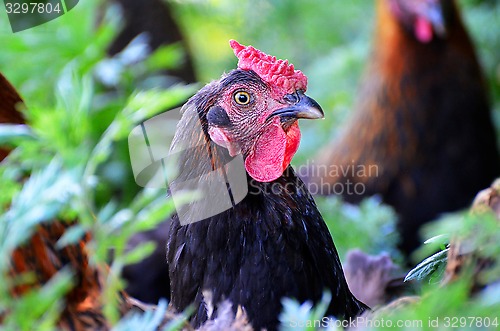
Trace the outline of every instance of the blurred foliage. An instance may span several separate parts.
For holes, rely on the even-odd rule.
[[[39,222],[79,220],[60,241],[61,246],[75,242],[87,231],[94,237],[89,247],[94,265],[102,265],[108,261],[109,251],[114,252],[105,294],[109,299],[124,285],[117,276],[125,264],[141,259],[152,250],[151,244],[142,245],[132,252],[125,252],[126,241],[135,233],[153,227],[174,209],[161,190],[140,190],[134,182],[129,163],[126,138],[131,129],[143,120],[181,103],[195,91],[195,87],[175,86],[165,89],[154,88],[155,81],[150,79],[156,70],[175,67],[181,53],[174,47],[164,47],[151,54],[140,37],[121,53],[110,59],[105,50],[123,25],[118,10],[102,1],[85,0],[67,14],[46,24],[20,33],[12,34],[4,11],[0,9],[0,34],[2,41],[0,56],[0,70],[20,92],[26,103],[25,112],[31,127],[0,125],[0,141],[18,147],[0,166],[1,185],[0,250],[0,314],[10,311],[4,328],[30,330],[34,324],[41,330],[51,330],[63,305],[62,297],[72,286],[71,270],[62,269],[54,280],[16,301],[7,293],[14,281],[6,276],[10,252],[29,237]],[[198,79],[205,83],[234,68],[237,61],[228,45],[229,38],[253,45],[280,58],[287,58],[309,77],[309,92],[322,106],[326,113],[326,121],[302,122],[303,140],[294,164],[302,163],[323,144],[331,139],[348,116],[356,94],[357,83],[369,56],[374,14],[372,1],[316,0],[255,0],[170,0],[194,57]],[[358,247],[370,253],[389,252],[396,258],[395,214],[373,197],[357,207],[344,204],[334,197],[318,199],[318,204],[330,228],[341,256],[350,248]],[[428,318],[456,316],[494,316],[500,309],[500,288],[492,284],[474,299],[467,298],[471,279],[465,277],[455,285],[441,288],[434,280],[422,288],[422,301],[397,312],[397,319],[423,319],[425,329]],[[500,2],[493,0],[461,0],[463,15],[478,50],[490,88],[496,123],[500,129]],[[485,222],[483,218],[458,216],[430,226],[426,238],[445,233],[448,239],[458,229],[474,236],[477,247],[481,246],[488,257],[498,260],[498,230],[492,222]],[[118,330],[155,329],[167,306],[162,302],[156,311],[128,316],[118,324],[114,299],[108,301],[106,313]],[[315,320],[324,311],[325,301],[313,310],[310,304],[285,300],[282,322],[296,316],[301,321]],[[423,263],[417,278],[432,277],[434,269]],[[424,246],[423,259],[444,244],[440,242]],[[495,279],[499,274],[494,270],[484,279]],[[177,325],[168,325],[166,329],[176,329]]]
[[[341,328],[337,328],[333,322],[336,321],[332,318],[323,318],[326,312],[332,298],[331,294],[329,292],[325,292],[320,302],[315,306],[309,301],[302,303],[300,303],[293,299],[285,298],[282,300],[283,306],[283,311],[279,318],[281,323],[280,330],[285,331],[299,330],[310,331],[316,330],[319,326],[328,331],[332,331],[341,330]]]
[[[397,260],[401,257],[395,247],[398,242],[399,237],[396,228],[396,216],[393,210],[388,206],[381,203],[378,197],[367,198],[358,206],[343,203],[340,198],[333,196],[327,197],[314,197],[329,227],[340,257],[343,258],[349,249],[359,248],[360,250],[374,254],[382,252],[388,252],[393,258]]]
[[[118,322],[116,294],[125,285],[118,277],[124,265],[138,261],[152,252],[155,243],[145,243],[130,251],[125,251],[128,240],[133,234],[153,228],[174,211],[173,202],[165,199],[165,191],[148,189],[139,191],[131,176],[126,140],[132,128],[146,119],[184,102],[195,90],[194,86],[173,86],[167,89],[140,89],[143,78],[155,70],[171,66],[171,61],[158,61],[158,55],[147,56],[144,43],[139,40],[112,59],[107,58],[106,49],[118,30],[119,15],[114,8],[106,9],[94,1],[84,1],[74,10],[57,20],[18,34],[2,32],[3,47],[0,53],[0,69],[19,90],[26,103],[25,115],[30,125],[2,125],[0,129],[2,142],[18,147],[1,163],[2,187],[0,198],[4,210],[0,218],[0,275],[5,281],[0,282],[0,314],[8,312],[3,325],[8,329],[32,330],[35,324],[41,330],[52,330],[63,307],[63,296],[72,286],[72,270],[64,269],[45,286],[31,291],[20,299],[14,299],[8,294],[11,285],[31,280],[29,275],[20,279],[10,279],[7,275],[11,252],[30,237],[38,224],[57,220],[63,222],[77,221],[57,243],[60,247],[77,242],[85,233],[90,233],[93,239],[87,247],[93,266],[104,266],[113,251],[113,260],[109,266],[110,271],[103,293],[105,301],[104,312],[110,321]],[[163,314],[160,307],[155,314],[131,317],[128,323],[119,325],[116,329],[133,329],[153,323]],[[167,58],[175,58],[175,50],[161,48],[157,51]],[[102,24],[98,25],[91,18],[103,15]],[[115,84],[109,89],[109,75],[116,78]],[[2,18],[0,32],[9,29]],[[116,62],[121,65],[120,70],[110,71],[109,67],[116,67]]]
[[[458,213],[446,217],[434,224],[428,225],[425,232],[428,236],[445,233],[453,238],[452,245],[461,242],[468,252],[475,254],[470,264],[464,264],[460,273],[458,280],[445,286],[440,286],[440,281],[443,275],[444,261],[440,258],[445,250],[439,252],[425,260],[418,266],[410,272],[409,277],[424,280],[421,298],[419,302],[407,306],[403,306],[393,311],[387,311],[379,318],[393,321],[394,325],[400,320],[413,321],[422,321],[423,325],[420,329],[430,328],[431,320],[435,323],[433,328],[450,329],[456,328],[465,330],[480,329],[500,329],[500,317],[497,313],[500,309],[499,283],[500,277],[500,235],[498,219],[491,213]],[[492,262],[489,268],[477,270],[476,265],[479,259],[485,259]],[[482,288],[478,294],[471,298],[470,293],[473,286],[477,289],[478,285]],[[446,237],[440,236],[432,244],[441,246]],[[390,329],[386,327],[378,330]],[[409,327],[405,329],[419,329]]]
[[[425,255],[437,248],[443,248],[450,238],[465,243],[468,252],[475,252],[470,264],[464,264],[456,281],[447,284],[443,286],[441,282],[446,261],[442,254],[448,249],[443,249],[425,260],[408,273],[407,279],[419,280],[421,285],[418,300],[410,300],[376,311],[373,316],[363,316],[354,320],[352,325],[364,330],[496,330],[500,329],[500,264],[500,235],[498,219],[491,213],[472,214],[468,213],[457,213],[446,217],[434,224],[428,225],[425,232],[429,236],[434,236],[423,250]],[[284,300],[285,310],[281,317],[282,330],[319,330],[318,325],[327,330],[336,330],[339,325],[335,321],[318,318],[318,310],[320,311],[325,303],[321,303],[314,307],[308,302],[301,304],[292,300]],[[492,262],[489,268],[478,270],[476,264],[479,259],[487,259]],[[478,293],[471,297],[473,286]]]

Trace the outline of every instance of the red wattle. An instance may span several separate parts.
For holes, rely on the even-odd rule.
[[[414,27],[416,37],[419,41],[423,43],[427,43],[431,41],[433,37],[433,30],[432,25],[429,21],[424,18],[420,17],[417,17]]]
[[[282,167],[283,171],[287,168],[291,161],[294,155],[298,149],[300,143],[301,133],[298,124],[298,122],[295,122],[288,130],[286,133],[287,137],[287,142],[284,159]]]
[[[270,182],[280,177],[290,163],[293,156],[297,150],[300,142],[300,131],[297,123],[293,124],[285,134],[279,119],[277,116],[272,124],[267,127],[260,137],[258,137],[250,153],[245,160],[245,167],[250,176],[256,180],[262,182]]]

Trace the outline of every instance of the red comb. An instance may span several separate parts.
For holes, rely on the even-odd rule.
[[[234,40],[230,40],[230,45],[239,60],[238,64],[238,68],[244,70],[252,70],[258,74],[265,82],[272,86],[274,92],[281,96],[287,94],[293,93],[297,90],[301,90],[305,91],[307,87],[307,77],[299,70],[294,70],[293,64],[289,64],[287,60],[276,59],[276,57],[268,55],[259,50],[251,46],[243,46]]]

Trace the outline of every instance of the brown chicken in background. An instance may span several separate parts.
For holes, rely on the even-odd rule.
[[[14,88],[1,73],[0,76],[0,123],[9,124],[24,124],[24,119],[22,114],[17,108],[22,106],[22,100]],[[4,159],[9,153],[9,149],[5,147],[0,146],[0,161]]]
[[[60,319],[59,326],[66,330],[96,330],[107,329],[107,323],[102,313],[101,290],[104,279],[103,271],[90,265],[85,247],[90,238],[87,236],[74,245],[69,245],[63,248],[57,248],[56,243],[71,224],[58,221],[39,225],[31,238],[22,246],[12,252],[10,276],[15,277],[30,272],[35,278],[31,283],[14,286],[11,293],[15,296],[20,296],[27,293],[30,289],[43,286],[65,266],[70,266],[74,274],[74,288],[66,296],[65,308]],[[22,99],[12,85],[0,74],[0,123],[24,124],[23,114],[18,110],[22,105]],[[131,309],[131,305],[122,299],[122,307],[123,313]],[[8,155],[9,150],[1,148],[0,162]]]
[[[384,202],[394,207],[400,218],[399,227],[402,241],[399,247],[408,255],[420,244],[418,233],[420,226],[441,214],[466,207],[478,191],[486,187],[500,172],[500,166],[495,134],[491,119],[486,85],[471,41],[465,29],[456,4],[451,0],[378,0],[374,49],[358,95],[354,113],[346,128],[333,143],[320,152],[304,177],[306,181],[320,186],[323,194],[332,194],[339,183],[343,188],[343,199],[355,203],[368,196],[380,194]],[[330,171],[334,168],[343,171]]]
[[[27,293],[30,289],[42,286],[51,280],[62,268],[70,266],[74,276],[74,287],[65,297],[64,309],[60,317],[58,326],[65,330],[106,330],[110,328],[103,314],[102,290],[105,279],[105,271],[90,265],[85,246],[89,240],[88,236],[77,243],[60,249],[55,245],[70,225],[57,221],[51,223],[39,225],[35,233],[26,244],[13,251],[11,276],[18,276],[30,272],[36,276],[31,285],[14,286],[13,295],[20,296]],[[120,309],[123,315],[131,309],[131,305],[122,296]]]

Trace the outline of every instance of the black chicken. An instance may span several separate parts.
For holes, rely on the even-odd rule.
[[[478,191],[486,187],[500,172],[500,166],[494,128],[491,120],[486,85],[471,41],[461,20],[457,6],[453,0],[377,0],[377,19],[373,52],[357,98],[357,103],[351,120],[337,139],[319,153],[314,163],[307,172],[299,170],[306,182],[320,186],[324,194],[340,192],[348,202],[357,202],[369,195],[380,194],[385,202],[393,206],[400,216],[401,250],[410,254],[419,244],[418,230],[422,224],[435,218],[441,213],[454,211],[468,206]]]
[[[225,165],[225,161],[242,157],[242,175],[249,194],[238,197],[241,187],[230,186],[232,208],[197,222],[201,209],[195,210],[198,202],[193,202],[174,216],[169,228],[167,251],[171,289],[171,305],[178,311],[186,309],[192,303],[195,309],[192,321],[195,326],[217,316],[217,305],[227,298],[233,305],[233,310],[242,307],[255,329],[277,330],[282,297],[292,297],[302,301],[309,300],[318,301],[326,289],[332,293],[332,300],[327,313],[342,319],[351,318],[368,308],[353,296],[348,288],[336,250],[328,229],[310,194],[289,164],[299,145],[300,133],[297,122],[299,118],[315,119],[324,117],[321,108],[314,100],[305,95],[307,78],[287,62],[265,54],[250,46],[245,47],[232,40],[230,45],[239,59],[238,69],[207,85],[183,106],[183,114],[171,150],[178,151],[177,145],[196,146],[179,156],[180,174],[171,186],[171,190],[184,181],[193,180],[202,187],[202,180],[211,180],[203,174],[213,171],[223,174],[228,181],[232,175]],[[215,195],[209,186],[205,193]],[[210,155],[206,162],[202,161],[206,155]],[[196,130],[198,122],[203,129]]]

